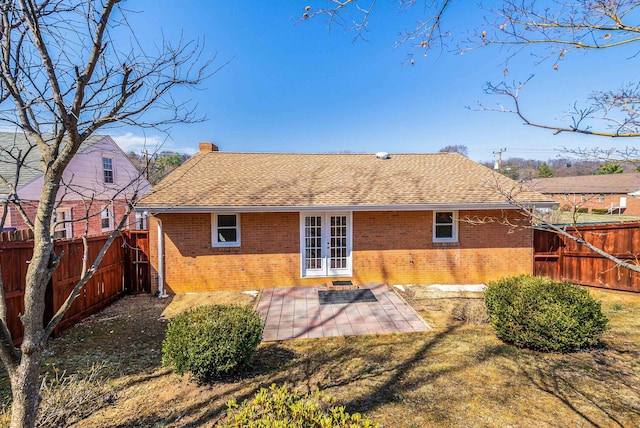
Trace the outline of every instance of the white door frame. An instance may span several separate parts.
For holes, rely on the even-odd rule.
[[[352,212],[300,212],[300,243],[301,277],[325,277],[352,276]],[[333,216],[346,217],[346,258],[346,266],[338,268],[331,268],[332,232],[330,221]],[[315,239],[312,245],[316,245],[318,237],[320,240],[320,248],[311,248],[311,250],[321,251],[317,258],[319,259],[320,265],[314,268],[307,268],[306,258],[307,248],[307,239]],[[316,231],[320,228],[320,236],[306,236],[305,221],[306,217],[316,217],[321,219],[321,226],[312,226]],[[339,251],[342,246],[340,241],[339,245],[334,245],[334,250]],[[342,232],[336,226],[335,233]],[[343,238],[334,236],[334,240]]]

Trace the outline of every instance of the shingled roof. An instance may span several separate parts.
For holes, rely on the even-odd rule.
[[[626,194],[640,190],[640,173],[624,173],[620,174],[610,174],[583,176],[561,177],[543,178],[531,180],[530,187],[540,192],[547,194]]]
[[[548,207],[552,201],[548,197],[533,191],[457,153],[419,154],[392,154],[389,159],[378,159],[374,154],[292,154],[270,153],[235,153],[210,151],[199,152],[165,178],[140,201],[139,209],[196,211],[215,208],[232,209],[338,208],[368,209],[423,209],[427,206],[462,206],[511,207],[503,192],[511,193],[519,201]]]
[[[18,176],[17,191],[21,188],[44,174],[40,162],[40,150],[36,144],[28,140],[24,134],[8,132],[0,132],[0,200],[9,194],[9,190],[4,183],[4,179],[9,183],[14,184],[16,176],[16,171],[17,159],[25,159]],[[105,135],[94,135],[85,140],[80,147],[79,152],[83,151],[97,142],[105,138]]]

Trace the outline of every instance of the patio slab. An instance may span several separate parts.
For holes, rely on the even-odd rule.
[[[381,334],[425,331],[430,329],[427,323],[391,289],[385,284],[368,284],[360,287],[370,289],[377,299],[378,302],[344,303],[319,306],[318,290],[326,290],[325,286],[315,287],[281,287],[264,290],[256,309],[265,323],[263,341],[274,341],[335,336],[346,336],[366,334]]]

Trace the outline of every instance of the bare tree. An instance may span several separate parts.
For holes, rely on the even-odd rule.
[[[449,145],[439,150],[439,152],[444,153],[458,153],[466,157],[468,157],[468,147],[464,145]]]
[[[459,8],[470,8],[468,2],[448,0],[401,0],[398,5],[403,13],[412,13],[415,18],[415,26],[407,31],[402,31],[395,46],[406,48],[411,62],[416,54],[435,50],[461,52],[492,46],[501,46],[506,56],[505,65],[513,57],[524,51],[533,55],[538,63],[550,61],[553,68],[559,70],[561,62],[567,60],[574,51],[596,50],[620,48],[640,42],[640,25],[637,21],[637,14],[640,4],[639,0],[593,0],[538,2],[534,0],[503,0],[490,10],[477,6],[485,21],[476,28],[460,29],[455,19],[446,19]],[[508,98],[511,107],[500,107],[495,110],[516,115],[527,125],[551,130],[555,133],[577,133],[588,135],[615,137],[640,137],[640,82],[624,83],[615,89],[595,91],[584,107],[575,104],[568,123],[564,125],[537,121],[523,110],[520,103],[520,95],[529,80],[521,82],[488,83],[484,92]],[[319,8],[308,6],[303,19],[320,15],[329,17],[330,23],[339,23],[352,28],[360,37],[367,29],[376,6],[376,0],[328,0]],[[506,66],[503,74],[509,74]]]
[[[191,87],[198,84],[207,76],[210,62],[199,59],[203,48],[197,43],[180,40],[174,44],[164,40],[156,53],[147,53],[127,40],[115,38],[117,32],[128,29],[127,12],[118,0],[15,0],[0,2],[0,49],[2,57],[0,64],[0,122],[13,127],[41,152],[38,166],[44,172],[44,182],[35,217],[28,223],[34,234],[34,252],[27,271],[23,313],[21,319],[25,332],[20,348],[14,347],[6,322],[6,309],[4,298],[0,303],[0,357],[9,375],[13,397],[11,427],[34,427],[39,401],[39,374],[46,339],[69,307],[83,285],[93,274],[106,250],[126,221],[124,216],[93,264],[85,268],[81,278],[62,307],[47,325],[43,326],[44,301],[46,287],[63,255],[54,253],[52,223],[64,171],[85,141],[97,131],[110,125],[123,124],[164,129],[165,125],[200,120],[189,107],[171,98],[171,90],[179,86]],[[4,182],[9,190],[3,205],[5,210],[11,203],[20,209],[21,205],[15,182]],[[25,153],[18,153],[14,161],[19,175]],[[0,285],[0,298],[5,295]],[[135,194],[130,202],[135,203]]]

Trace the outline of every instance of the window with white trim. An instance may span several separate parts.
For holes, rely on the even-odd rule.
[[[458,242],[458,224],[457,219],[458,215],[458,211],[435,211],[433,218],[433,242]]]
[[[220,214],[214,213],[212,216],[212,247],[239,247],[241,244],[240,215],[235,213],[228,213]]]
[[[113,230],[114,226],[114,218],[113,207],[109,205],[104,207],[101,212],[101,227],[103,232]]]
[[[55,213],[56,215],[54,230],[54,238],[57,239],[71,238],[73,234],[71,218],[71,208],[58,208]]]
[[[142,212],[136,212],[135,215],[136,220],[135,221],[135,229],[140,230],[148,230],[147,223],[148,214],[147,210]]]
[[[109,184],[114,184],[114,158],[110,156],[103,155],[102,158],[103,175],[103,179],[104,183]]]

